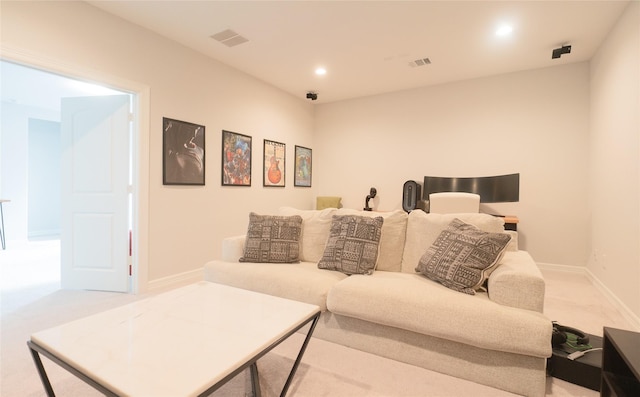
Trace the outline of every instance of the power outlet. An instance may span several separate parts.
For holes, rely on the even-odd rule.
[[[607,270],[606,261],[606,255],[600,251],[596,249],[594,249],[592,254],[593,258],[593,262],[595,267],[599,267],[603,270],[605,271]]]

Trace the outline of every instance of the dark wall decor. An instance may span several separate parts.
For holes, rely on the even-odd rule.
[[[252,146],[252,137],[245,135],[223,130],[222,133],[222,166],[221,177],[223,186],[251,186],[251,168]]]
[[[518,172],[515,174],[503,175],[497,176],[461,178],[453,177],[444,177],[424,176],[423,198],[429,201],[429,194],[441,192],[466,192],[480,194],[480,203],[513,202],[519,202],[519,188],[520,176]]]
[[[294,186],[307,187],[311,187],[312,175],[312,149],[296,145],[295,148],[294,180]]]
[[[263,162],[263,186],[268,187],[285,187],[286,154],[286,145],[282,143],[264,139]]]
[[[168,118],[163,118],[163,185],[205,185],[205,127],[200,125]]]

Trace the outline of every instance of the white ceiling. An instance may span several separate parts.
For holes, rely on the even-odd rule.
[[[589,60],[626,7],[627,1],[274,1],[87,1],[97,7],[152,30],[301,98],[309,91],[318,91],[317,104],[454,81]],[[115,93],[109,90],[0,61],[0,82],[2,101],[58,110],[60,97]],[[228,28],[247,38],[248,42],[229,48],[209,37]],[[564,44],[572,44],[572,52],[559,59],[551,60],[551,50]],[[503,22],[513,25],[512,37],[495,37],[495,31]],[[433,64],[410,68],[409,61],[429,57]],[[328,74],[318,78],[313,72],[317,66],[327,67]]]
[[[317,104],[461,80],[589,60],[618,19],[630,1],[314,1],[111,1],[86,1],[93,5],[153,31],[302,98],[310,91],[318,92]],[[234,47],[228,47],[209,37],[226,29],[231,29],[249,40]],[[573,51],[559,59],[551,60],[552,49],[571,43]],[[497,37],[494,32],[502,24],[509,24],[514,28],[510,37]],[[409,67],[410,61],[427,57],[433,64],[419,67]],[[324,66],[328,72],[322,77],[314,76],[314,68]]]

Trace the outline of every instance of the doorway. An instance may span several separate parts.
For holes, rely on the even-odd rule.
[[[33,277],[33,273],[20,277],[17,273],[20,269],[20,261],[11,258],[48,257],[47,261],[57,272],[48,269],[45,274],[58,274],[57,281],[48,276],[49,289],[52,282],[60,286],[60,207],[59,194],[53,186],[42,186],[52,183],[52,178],[37,171],[53,173],[52,167],[41,164],[45,160],[55,164],[56,139],[53,132],[61,122],[61,98],[125,95],[129,97],[131,105],[127,110],[133,115],[133,119],[137,118],[136,94],[113,89],[15,63],[2,60],[0,64],[2,76],[2,126],[0,138],[0,197],[12,200],[5,204],[5,229],[7,236],[7,252],[0,252],[2,267],[15,266],[11,271],[18,286],[27,287],[26,280],[33,279],[35,285],[42,282],[41,278]],[[136,192],[132,161],[136,158],[132,145],[126,156],[128,181],[127,192]],[[131,204],[126,211],[128,230],[133,229],[134,215]],[[130,123],[127,143],[138,141],[133,138],[134,123]],[[13,248],[23,250],[23,255],[11,255]],[[126,292],[136,292],[136,286],[130,283]],[[130,260],[124,267],[127,274],[134,262]],[[127,232],[123,239],[126,245],[130,240]],[[125,197],[127,203],[133,203],[132,197]],[[29,254],[25,254],[25,249],[34,250]],[[29,266],[22,266],[26,271]]]

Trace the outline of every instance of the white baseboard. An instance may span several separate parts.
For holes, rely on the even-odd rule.
[[[61,229],[53,229],[51,230],[46,230],[34,231],[28,232],[27,239],[39,239],[45,237],[54,237],[59,238],[61,233]]]
[[[561,265],[544,263],[537,263],[540,269],[545,269],[569,272],[570,273],[575,273],[585,275],[594,284],[597,289],[603,293],[608,300],[637,331],[640,331],[640,318],[634,313],[606,286],[587,268],[578,266]]]
[[[195,270],[181,273],[150,281],[148,283],[146,291],[149,292],[159,292],[159,291],[177,287],[193,283],[204,280],[204,269],[197,269]]]

